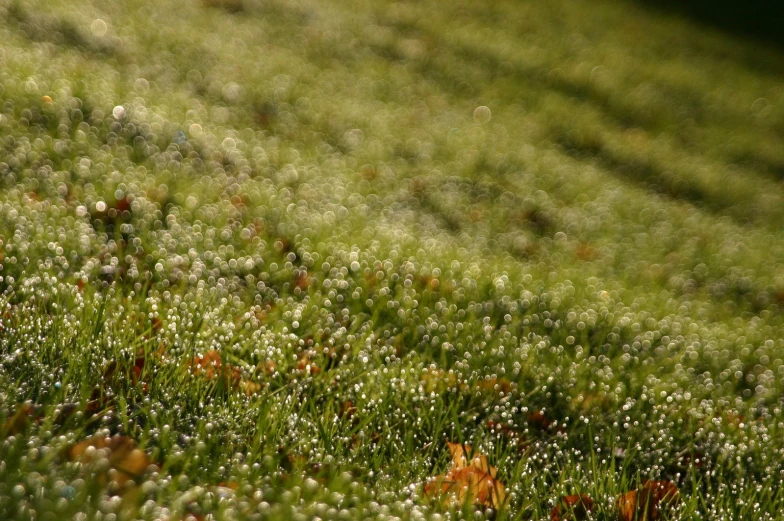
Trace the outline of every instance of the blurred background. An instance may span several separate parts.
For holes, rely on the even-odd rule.
[[[754,0],[747,2],[736,2],[728,0],[711,1],[707,0],[641,0],[641,2],[653,8],[687,17],[699,24],[713,26],[726,32],[731,35],[744,37],[780,47],[784,44],[784,32],[782,28],[784,21],[784,10],[779,2],[768,0]]]
[[[228,354],[236,384],[252,374],[258,384],[278,385],[271,442],[252,445],[275,455],[283,443],[331,455],[332,434],[323,436],[321,403],[332,409],[347,464],[372,470],[368,486],[406,490],[432,473],[433,439],[456,427],[506,447],[493,458],[517,483],[516,514],[546,519],[550,500],[579,481],[607,506],[639,476],[679,480],[694,518],[765,519],[759,511],[782,512],[784,426],[784,60],[782,10],[775,2],[632,0],[119,0],[0,0],[0,290],[31,297],[25,327],[59,320],[55,335],[21,327],[26,347],[10,354],[12,404],[47,395],[70,356],[85,397],[101,385],[94,339],[104,334],[107,360],[138,360],[132,340],[172,347],[171,375],[199,349]],[[166,389],[166,372],[149,371],[162,385],[150,384],[151,408],[160,411],[154,432],[174,448],[179,430],[202,424],[200,387]],[[227,481],[234,450],[209,428],[209,452],[183,457],[183,475],[209,461],[214,483]],[[215,431],[258,432],[254,401],[228,402]],[[487,426],[499,419],[539,441],[537,457],[520,458],[515,444],[502,444]],[[489,381],[509,379],[523,391],[512,401],[491,383],[488,401],[457,381]],[[85,312],[84,324],[44,307],[49,294],[67,295]],[[441,426],[411,427],[431,418],[427,404],[450,404]],[[17,462],[39,450],[20,437]],[[368,443],[354,451],[352,437],[367,425]],[[128,325],[126,303],[140,312],[142,326]],[[362,427],[337,416],[356,406]],[[707,456],[701,475],[684,456]],[[438,392],[421,379],[429,371],[442,381]],[[602,444],[602,468],[586,447]],[[570,418],[568,438],[551,427]],[[409,420],[390,422],[405,402]],[[469,413],[452,408],[464,393]],[[143,391],[126,383],[121,389],[133,396]],[[397,465],[404,450],[413,464]]]

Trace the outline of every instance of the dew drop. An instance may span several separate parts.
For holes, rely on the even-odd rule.
[[[488,123],[491,119],[492,116],[491,111],[487,106],[480,106],[475,109],[473,115],[474,119],[477,123],[484,124]]]
[[[97,37],[102,37],[108,32],[108,27],[105,21],[101,19],[94,19],[90,26],[90,29],[93,35]]]

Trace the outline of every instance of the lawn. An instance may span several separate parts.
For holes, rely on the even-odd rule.
[[[200,521],[270,519],[775,520],[784,513],[784,51],[626,0],[403,0],[212,0],[150,1],[0,0],[0,520]]]

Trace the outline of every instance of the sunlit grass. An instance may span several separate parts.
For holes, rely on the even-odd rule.
[[[784,352],[781,312],[784,297],[783,97],[780,54],[620,2],[289,2],[273,1],[98,2],[0,1],[0,516],[4,519],[299,519],[485,517],[547,520],[562,496],[589,494],[596,519],[617,519],[617,498],[651,480],[670,480],[680,490],[677,517],[684,519],[776,519],[782,509]],[[449,471],[447,441],[471,444],[496,467],[509,499],[496,513],[482,505],[448,508],[424,495],[426,480]],[[96,436],[119,436],[154,462],[123,485],[122,458],[73,456],[73,446],[102,450]]]

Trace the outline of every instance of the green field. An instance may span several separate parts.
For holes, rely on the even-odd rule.
[[[0,0],[0,520],[60,520],[431,519],[784,520],[784,52],[624,0],[406,0],[212,0],[148,1]],[[447,442],[468,444],[486,456],[506,497],[478,497],[476,482],[465,494],[432,477],[457,473]],[[657,504],[624,507],[647,480],[668,481],[680,491]],[[565,512],[563,496],[590,495],[592,513]]]

